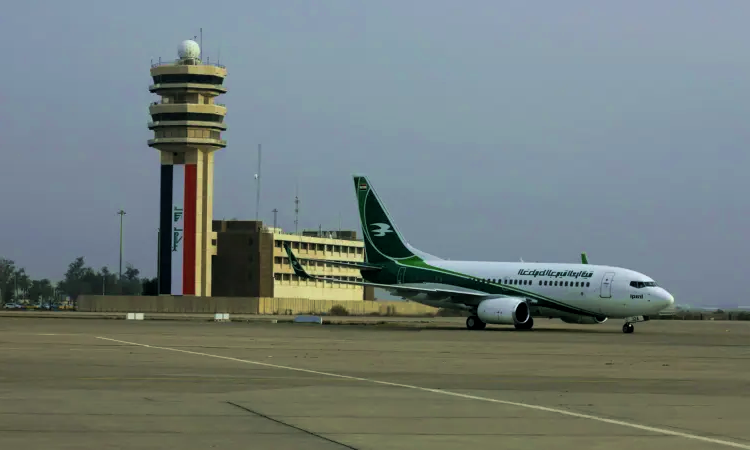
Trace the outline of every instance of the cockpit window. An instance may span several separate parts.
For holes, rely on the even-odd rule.
[[[641,281],[630,281],[630,286],[638,289],[646,287],[655,287],[657,286],[656,282],[652,281],[645,281],[647,282]]]

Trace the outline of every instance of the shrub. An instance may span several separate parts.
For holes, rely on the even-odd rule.
[[[348,310],[343,306],[341,305],[335,305],[330,309],[329,314],[333,316],[348,316],[349,314]]]

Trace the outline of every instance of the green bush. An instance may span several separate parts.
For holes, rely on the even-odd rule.
[[[349,314],[348,310],[343,306],[341,305],[335,305],[329,310],[329,314],[333,316],[348,316]]]

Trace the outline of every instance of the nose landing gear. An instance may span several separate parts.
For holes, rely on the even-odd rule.
[[[648,316],[635,316],[631,317],[625,318],[625,322],[622,328],[623,333],[630,334],[634,332],[634,323],[641,322],[649,321],[650,320]]]

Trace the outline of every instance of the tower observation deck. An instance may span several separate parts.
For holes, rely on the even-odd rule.
[[[200,47],[195,41],[185,40],[178,48],[178,59],[172,62],[152,64],[150,72],[154,82],[148,90],[160,96],[160,100],[151,104],[149,108],[151,119],[147,127],[155,133],[147,145],[160,151],[161,174],[158,264],[159,294],[211,296],[211,257],[216,254],[215,239],[212,230],[213,176],[213,152],[227,146],[221,135],[227,128],[224,122],[227,107],[214,101],[216,97],[228,91],[223,85],[227,72],[224,66],[204,64],[200,57]]]

